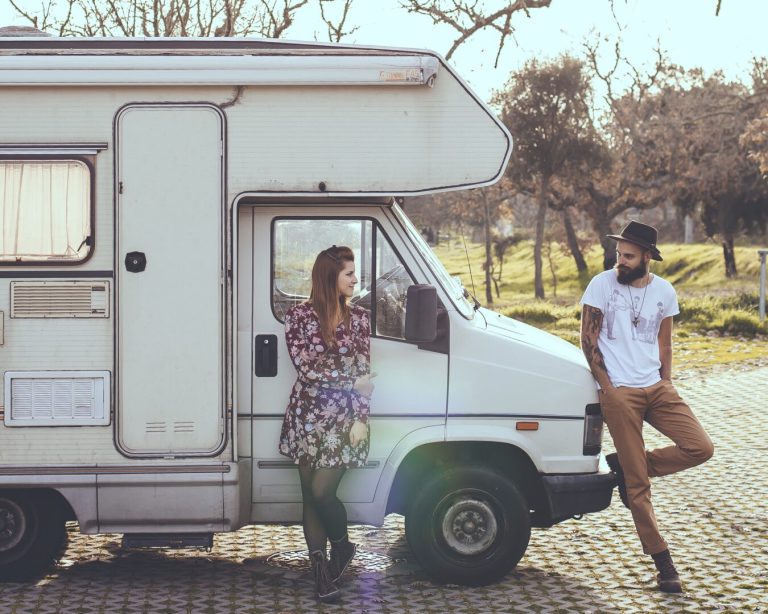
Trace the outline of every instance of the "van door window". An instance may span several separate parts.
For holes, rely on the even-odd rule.
[[[359,284],[351,301],[367,309],[372,315],[372,335],[397,339],[404,339],[405,299],[408,286],[415,282],[389,240],[376,223],[365,219],[290,219],[283,218],[273,221],[272,304],[275,317],[282,322],[286,311],[291,307],[310,298],[312,265],[318,253],[334,244],[350,247],[354,253]]]

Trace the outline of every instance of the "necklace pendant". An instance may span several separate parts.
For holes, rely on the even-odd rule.
[[[638,325],[638,322],[639,318],[634,318],[633,320],[633,324],[635,327],[635,329]]]

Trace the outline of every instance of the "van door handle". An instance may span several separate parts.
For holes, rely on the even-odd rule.
[[[275,377],[277,374],[277,335],[271,334],[265,335],[256,335],[254,345],[254,363],[255,375],[258,377]]]
[[[125,266],[127,271],[135,273],[142,272],[145,270],[147,262],[146,255],[142,252],[133,251],[126,254],[125,259]]]

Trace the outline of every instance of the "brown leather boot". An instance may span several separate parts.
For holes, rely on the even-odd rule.
[[[657,575],[657,583],[660,591],[668,593],[682,593],[682,587],[681,581],[673,563],[669,549],[652,555],[656,567],[659,572]]]
[[[324,603],[333,603],[339,598],[340,592],[338,588],[332,580],[330,576],[328,564],[325,552],[318,550],[310,552],[309,556],[315,583],[315,590],[317,598]]]
[[[356,553],[357,546],[349,541],[348,535],[346,535],[338,541],[331,540],[330,569],[330,576],[333,582],[337,582],[350,564]]]

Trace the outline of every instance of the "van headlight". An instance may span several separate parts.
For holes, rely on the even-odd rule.
[[[585,421],[583,447],[583,454],[590,456],[596,455],[600,453],[602,444],[603,424],[600,403],[593,404],[588,404],[585,409]]]

